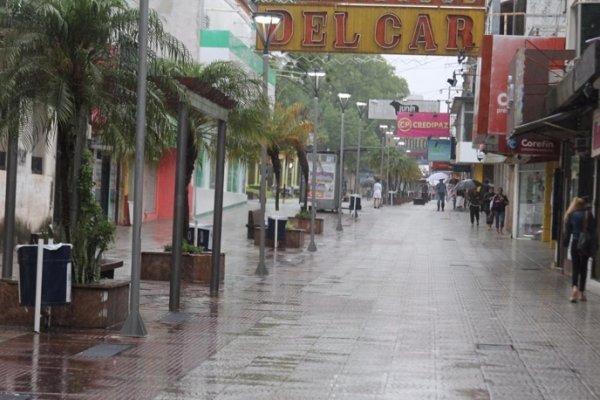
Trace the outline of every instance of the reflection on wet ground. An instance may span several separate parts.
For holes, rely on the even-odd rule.
[[[225,280],[219,295],[211,298],[207,286],[182,284],[181,312],[168,313],[169,283],[142,282],[141,311],[149,336],[142,338],[123,337],[114,331],[52,329],[36,336],[27,329],[0,328],[0,399],[301,399],[596,399],[600,397],[600,305],[600,297],[590,293],[588,303],[568,303],[569,281],[564,275],[549,269],[553,254],[543,242],[513,240],[482,228],[471,228],[466,212],[435,213],[434,205],[416,206],[410,205],[372,209],[368,203],[356,222],[344,214],[344,232],[336,232],[337,216],[325,213],[325,232],[317,237],[317,253],[304,250],[267,251],[268,276],[255,276],[259,250],[246,237],[246,209],[259,207],[255,203],[225,212],[223,250],[227,253]],[[170,222],[144,224],[142,248],[156,251],[171,240]],[[129,272],[130,228],[119,228],[117,245],[111,250],[112,256],[124,259],[126,266],[116,274],[123,279]],[[281,214],[293,215],[299,206],[288,201]]]

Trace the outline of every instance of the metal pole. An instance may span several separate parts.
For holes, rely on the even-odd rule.
[[[345,113],[342,107],[341,118],[341,126],[340,149],[340,165],[339,170],[338,199],[338,223],[336,229],[338,231],[343,231],[342,222],[342,206],[343,192],[342,194],[343,186],[343,177],[344,145],[344,121]]]
[[[5,197],[5,215],[3,265],[2,268],[2,277],[6,279],[11,279],[13,272],[13,253],[14,241],[15,215],[16,201],[17,179],[18,134],[18,124],[15,124],[15,130],[9,133],[8,141],[6,173],[7,177]]]
[[[313,252],[317,251],[317,247],[314,239],[315,231],[316,205],[316,185],[317,163],[317,130],[319,112],[318,107],[318,81],[319,77],[315,76],[314,116],[313,138],[312,149],[312,160],[311,183],[311,213],[310,236],[310,242],[307,250]]]
[[[220,280],[221,250],[222,224],[224,189],[224,176],[226,156],[226,125],[225,121],[220,120],[218,124],[217,151],[217,159],[216,168],[214,205],[213,222],[212,262],[212,268],[210,284],[210,291],[213,295],[218,293]]]
[[[360,194],[359,181],[359,172],[360,162],[361,140],[361,132],[362,118],[362,114],[359,114],[358,129],[357,155],[356,165],[355,184],[355,193]]]
[[[387,146],[387,143],[386,143],[387,158],[386,173],[386,192],[387,204],[390,205],[389,192],[389,184],[390,186],[389,179],[389,146]],[[386,142],[387,142],[387,138],[386,136]]]
[[[260,203],[261,217],[259,223],[259,262],[255,273],[259,275],[264,275],[269,274],[265,264],[265,227],[266,205],[266,168],[267,148],[265,143],[261,144],[260,163]],[[264,42],[263,61],[263,94],[267,103],[268,103],[268,68],[269,64],[268,57],[268,43]]]
[[[134,179],[134,211],[132,241],[131,280],[130,307],[129,314],[121,331],[121,335],[142,337],[148,335],[139,311],[141,260],[141,231],[142,213],[144,154],[144,145],[146,110],[147,49],[148,35],[148,0],[140,0],[139,43],[139,61],[138,70],[137,93],[136,136]]]
[[[171,273],[169,299],[169,311],[174,312],[179,311],[180,305],[181,270],[182,260],[183,229],[187,229],[189,227],[183,227],[185,202],[186,202],[185,177],[186,153],[188,138],[188,129],[187,125],[188,115],[188,111],[186,105],[180,101],[178,105],[178,124],[177,139],[176,162],[174,214],[172,234]]]

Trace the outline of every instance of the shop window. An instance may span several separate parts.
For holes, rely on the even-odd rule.
[[[0,170],[6,170],[6,152],[4,151],[0,151]]]
[[[42,157],[38,157],[32,156],[31,161],[31,170],[32,174],[43,174],[43,159]]]

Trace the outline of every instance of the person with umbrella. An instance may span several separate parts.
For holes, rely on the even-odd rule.
[[[481,207],[482,197],[480,192],[476,189],[470,189],[468,194],[470,217],[471,224],[473,227],[475,220],[478,228],[479,224],[479,219],[480,221],[479,215]]]
[[[444,179],[439,179],[439,183],[435,186],[435,190],[437,197],[437,211],[440,211],[440,205],[441,207],[441,211],[444,211],[445,205],[445,200],[447,189],[446,185],[444,183]]]

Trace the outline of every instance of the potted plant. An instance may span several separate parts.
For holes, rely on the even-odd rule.
[[[206,251],[201,247],[195,246],[183,240],[182,249],[182,253],[181,278],[183,282],[208,284],[210,283],[212,268],[212,253]],[[172,246],[167,244],[162,252],[142,252],[141,267],[141,279],[155,281],[170,281],[171,276]],[[223,281],[225,264],[225,254],[221,252],[219,275],[220,281]]]
[[[311,211],[307,210],[301,210],[293,217],[289,217],[288,221],[294,224],[298,228],[303,230],[307,233],[311,232],[310,231],[311,219]],[[321,234],[323,231],[323,222],[324,222],[323,218],[319,218],[315,217],[315,221],[314,234]]]

